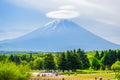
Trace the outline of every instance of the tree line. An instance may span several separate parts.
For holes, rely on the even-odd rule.
[[[115,62],[120,61],[120,50],[113,50],[109,49],[111,50],[99,51],[101,52],[97,51],[96,51],[92,61],[92,68],[96,70],[100,69],[104,70],[107,69],[111,69],[112,66]],[[119,67],[120,67],[120,66],[119,65]]]
[[[20,65],[25,65],[29,66],[32,70],[60,70],[64,72],[65,70],[70,71],[74,71],[74,72],[78,69],[88,69],[93,68],[91,69],[97,70],[102,69],[100,70],[111,69],[115,69],[115,65],[116,61],[118,64],[120,60],[120,50],[111,50],[97,51],[85,52],[84,50],[78,49],[76,50],[69,50],[64,52],[50,53],[44,53],[38,54],[40,53],[32,54],[34,53],[24,54],[1,54],[0,57],[0,61],[3,62],[13,62],[17,65],[22,64]],[[89,53],[95,54],[91,57],[88,56],[91,56]],[[119,69],[120,69],[120,67],[116,67]]]

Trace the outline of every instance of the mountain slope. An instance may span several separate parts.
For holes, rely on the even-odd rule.
[[[107,41],[95,35],[88,31],[71,21],[67,20],[55,20],[51,22],[50,22],[47,24],[42,28],[40,28],[28,34],[23,36],[16,39],[5,41],[0,42],[1,48],[1,50],[32,50],[49,51],[61,51],[73,49],[79,48],[87,50],[93,50],[110,49],[115,49],[120,48],[120,46]]]

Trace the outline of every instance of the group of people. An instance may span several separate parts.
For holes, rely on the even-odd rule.
[[[40,76],[44,77],[48,76],[52,77],[55,76],[56,77],[60,75],[56,72],[54,73],[41,73],[37,74],[37,77],[41,77]]]

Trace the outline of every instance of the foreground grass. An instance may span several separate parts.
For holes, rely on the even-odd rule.
[[[64,80],[95,80],[95,78],[96,76],[98,80],[99,80],[100,76],[101,78],[102,76],[103,80],[107,80],[113,78],[114,78],[114,74],[110,73],[95,73],[91,74],[81,74],[73,75],[73,74],[69,76],[70,75],[62,75],[55,77],[30,77],[34,79],[47,80],[62,80],[64,77]]]

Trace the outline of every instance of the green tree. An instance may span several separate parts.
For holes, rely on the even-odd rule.
[[[58,60],[59,64],[58,62],[59,68],[60,69],[64,72],[64,70],[67,70],[67,61],[64,51],[63,53],[59,53],[61,54],[59,58],[59,62]]]
[[[29,53],[29,59],[28,57],[27,62],[33,61],[34,60],[33,55],[32,53]]]
[[[68,71],[72,69],[72,57],[71,59],[72,55],[72,52],[68,51],[66,52],[67,56],[67,69]]]
[[[21,60],[23,60],[27,61],[27,59],[26,55],[22,55],[21,58]]]
[[[8,57],[4,54],[0,54],[0,61],[4,61],[5,62],[7,58]]]
[[[92,68],[96,70],[100,69],[100,64],[98,60],[96,59],[98,58],[93,58],[92,63]]]
[[[111,65],[117,60],[116,51],[112,50],[111,50],[110,50],[106,52],[104,58],[103,56],[102,63],[109,68],[107,69],[110,69]]]
[[[39,69],[39,70],[44,68],[44,66],[43,59],[37,57],[34,61],[34,67],[35,69]]]
[[[96,51],[94,56],[95,58],[100,59],[100,57],[98,56],[100,56],[98,51]]]
[[[34,62],[32,61],[30,61],[29,65],[32,70],[36,69],[34,66]]]
[[[46,56],[44,60],[44,68],[48,70],[51,70],[56,68],[54,58],[52,54],[46,54]]]
[[[14,61],[16,64],[20,64],[21,61],[20,56],[15,55],[14,57]]]
[[[72,67],[72,71],[76,72],[76,69],[81,69],[83,66],[82,61],[78,55],[79,54],[73,53],[72,58],[71,56],[72,61],[71,59]]]
[[[83,68],[84,69],[91,67],[90,66],[90,64],[85,52],[80,49],[79,50],[78,48],[77,53],[79,56],[82,62]]]
[[[104,55],[104,51],[103,50],[99,56],[100,59],[102,59]]]
[[[9,59],[11,62],[15,62],[16,64],[20,64],[21,60],[21,57],[20,56],[11,54],[9,58]]]
[[[117,54],[117,58],[120,62],[120,50],[118,50]]]
[[[80,57],[76,52],[75,50],[71,51],[73,50],[65,52],[67,53],[67,64],[68,68],[67,66],[68,70],[76,71],[76,69],[81,69],[83,65],[82,62],[82,61]]]
[[[14,57],[12,53],[9,58],[9,60],[13,62],[14,61]]]

